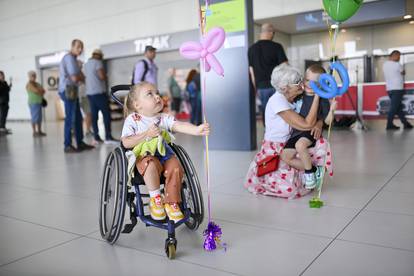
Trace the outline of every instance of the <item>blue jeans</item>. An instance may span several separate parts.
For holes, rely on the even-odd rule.
[[[100,139],[99,134],[98,123],[97,125],[98,119],[98,115],[99,111],[101,111],[103,115],[104,124],[105,130],[105,139],[112,139],[111,130],[111,119],[109,105],[108,97],[106,94],[102,93],[103,94],[92,95],[88,95],[91,110],[92,124],[95,139]]]
[[[391,101],[391,104],[387,119],[387,127],[389,127],[393,125],[393,121],[395,114],[396,116],[397,114],[401,121],[404,125],[408,124],[408,123],[407,119],[406,119],[402,109],[403,108],[402,104],[402,100],[404,95],[405,90],[390,90],[392,91],[387,91]]]
[[[263,123],[265,126],[265,114],[266,106],[271,96],[275,93],[275,89],[273,88],[261,88],[257,89],[260,101],[261,101],[261,111],[263,118]]]
[[[64,146],[65,148],[69,147],[72,143],[72,138],[71,133],[72,127],[74,127],[77,146],[81,144],[83,140],[82,117],[79,103],[79,99],[73,100],[67,100],[64,93],[59,93],[60,98],[64,101],[65,112],[64,131]]]
[[[202,123],[202,119],[201,100],[201,96],[197,96],[197,95],[193,97],[190,97],[191,113],[191,117],[190,122],[193,124],[198,125]]]

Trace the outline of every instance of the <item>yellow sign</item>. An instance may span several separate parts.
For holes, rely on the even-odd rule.
[[[222,27],[225,31],[227,33],[245,31],[246,27],[245,6],[245,0],[232,0],[224,2],[209,5],[209,10],[206,15],[206,31],[208,32],[211,28],[216,27]],[[205,7],[203,7],[203,12],[205,11]]]

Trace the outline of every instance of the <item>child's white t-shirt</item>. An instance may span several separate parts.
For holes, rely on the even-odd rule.
[[[122,131],[121,137],[126,137],[136,135],[144,132],[148,130],[152,124],[158,125],[161,129],[166,131],[171,132],[174,124],[176,120],[174,116],[163,113],[157,116],[153,117],[148,117],[141,115],[137,113],[133,113],[128,116],[125,120]]]
[[[294,109],[294,105],[288,102],[285,96],[280,93],[276,91],[272,97],[271,96],[266,106],[265,114],[265,118],[266,126],[265,135],[264,139],[267,141],[280,142],[284,143],[288,140],[290,136],[291,128],[289,124],[278,114],[283,111],[290,110]]]

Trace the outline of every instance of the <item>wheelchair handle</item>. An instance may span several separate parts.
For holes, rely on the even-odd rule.
[[[116,95],[115,97],[115,93],[119,91],[129,91],[131,87],[131,85],[116,85],[111,87],[111,96],[114,101],[122,107],[123,107],[124,104],[123,103]]]

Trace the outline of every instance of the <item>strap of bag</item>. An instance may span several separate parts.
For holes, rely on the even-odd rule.
[[[143,59],[138,62],[143,62],[144,64],[144,71],[140,81],[143,82],[145,79],[146,75],[149,70],[149,66],[146,60],[144,59]],[[132,85],[136,84],[134,82],[136,66],[136,64],[133,69],[131,81],[131,85]]]

